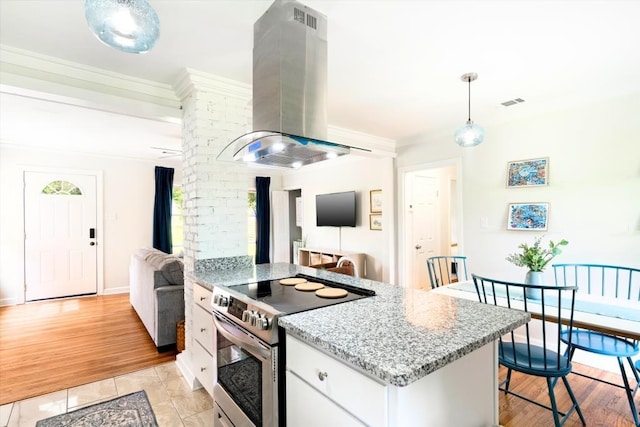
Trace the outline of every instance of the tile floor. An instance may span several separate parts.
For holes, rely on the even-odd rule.
[[[0,406],[0,427],[32,427],[39,420],[123,395],[144,389],[146,392],[160,427],[193,427],[213,425],[213,400],[203,388],[192,392],[173,361],[158,366],[64,390]]]

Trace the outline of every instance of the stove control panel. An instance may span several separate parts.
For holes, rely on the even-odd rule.
[[[271,326],[272,322],[266,315],[255,310],[245,310],[242,314],[242,321],[251,325],[255,327],[260,330],[268,330]]]
[[[264,331],[272,329],[273,317],[264,312],[260,311],[252,305],[238,299],[221,290],[215,290],[212,300],[212,307],[217,311],[231,316],[239,320],[249,329]]]

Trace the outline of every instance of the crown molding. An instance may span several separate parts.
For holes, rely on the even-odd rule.
[[[378,157],[396,157],[396,143],[394,140],[344,128],[329,125],[328,130],[328,140],[337,143],[356,148],[360,148],[368,151],[361,151],[363,155],[369,154]],[[352,151],[353,155],[360,151]]]
[[[172,109],[180,109],[180,103],[171,86],[80,64],[0,44],[0,71],[2,75],[2,83],[14,86],[20,85],[25,89],[37,90],[45,92],[49,91],[57,95],[69,95],[65,93],[60,93],[61,88],[67,88],[72,97],[80,92],[86,93],[91,92],[95,93],[94,99],[100,94],[154,104]]]
[[[184,100],[195,91],[200,90],[207,92],[215,93],[224,96],[228,96],[250,101],[252,97],[252,86],[238,81],[237,81],[210,74],[189,68],[184,68],[177,78],[173,86],[175,93],[180,100]]]

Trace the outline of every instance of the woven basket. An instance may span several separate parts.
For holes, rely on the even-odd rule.
[[[177,348],[178,352],[181,352],[185,350],[185,322],[186,321],[182,320],[177,323]]]

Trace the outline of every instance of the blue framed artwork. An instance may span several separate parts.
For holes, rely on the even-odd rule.
[[[549,203],[510,203],[508,210],[508,219],[507,230],[544,231],[548,229],[548,221]]]
[[[549,158],[539,158],[537,159],[533,159],[514,161],[508,163],[507,183],[508,188],[539,186],[546,186],[548,182],[549,162]]]

